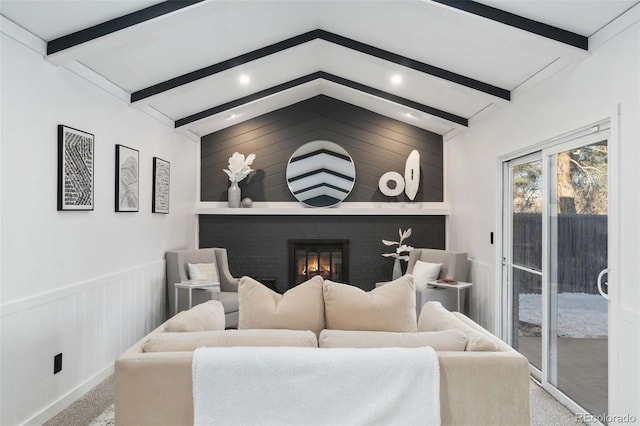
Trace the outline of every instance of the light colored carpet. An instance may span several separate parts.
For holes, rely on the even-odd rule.
[[[114,405],[109,406],[103,413],[91,422],[89,426],[115,426],[115,412]]]
[[[114,425],[113,414],[114,393],[113,388],[113,374],[57,415],[52,418],[43,425],[46,426],[86,426],[91,424],[94,419],[106,417],[104,415],[110,412],[110,422],[99,423],[96,425]]]
[[[47,422],[44,426],[61,426],[65,425],[90,426],[111,426],[115,425],[114,418],[113,393],[113,380],[111,376],[76,402]],[[532,379],[530,383],[532,418],[532,426],[574,426],[584,424],[577,421],[574,415],[544,390]]]
[[[575,426],[585,424],[576,420],[575,415],[562,405],[539,385],[534,380],[530,380],[530,391],[532,418],[532,426],[547,426],[551,425],[558,426]]]

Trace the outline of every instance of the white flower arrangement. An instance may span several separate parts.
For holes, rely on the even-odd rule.
[[[385,253],[381,256],[387,257],[391,257],[402,260],[408,261],[409,257],[408,253],[414,248],[414,247],[403,244],[404,240],[411,236],[411,228],[409,228],[405,231],[402,231],[402,229],[399,229],[399,235],[400,239],[398,242],[386,240],[383,239],[382,242],[387,246],[398,245],[394,253]],[[402,254],[406,252],[408,254]]]
[[[254,170],[250,168],[255,158],[255,154],[251,154],[246,157],[246,160],[244,155],[237,152],[234,152],[232,156],[229,159],[229,169],[222,169],[229,177],[230,182],[239,182],[245,178]]]

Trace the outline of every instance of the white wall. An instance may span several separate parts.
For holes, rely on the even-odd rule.
[[[40,423],[111,371],[113,360],[125,349],[160,322],[165,315],[164,252],[170,249],[195,247],[196,143],[179,136],[172,130],[67,70],[50,64],[39,54],[1,34],[1,105],[2,109],[1,150],[1,240],[0,351],[0,424]],[[56,211],[57,183],[57,124],[63,124],[95,134],[95,210],[91,212],[60,212]],[[140,150],[140,211],[136,213],[114,213],[115,169],[115,144],[122,144]],[[171,162],[170,215],[151,214],[152,159],[154,155]],[[63,352],[63,371],[53,376],[53,355]]]
[[[489,244],[489,233],[496,230],[497,204],[500,196],[497,192],[498,172],[497,157],[610,117],[613,123],[610,161],[613,187],[610,191],[612,238],[620,243],[610,248],[610,290],[614,295],[611,307],[612,317],[610,322],[612,353],[610,360],[612,414],[633,414],[640,419],[637,397],[640,393],[640,367],[637,362],[640,357],[640,282],[638,271],[640,260],[640,193],[637,183],[640,179],[640,26],[640,5],[626,17],[618,33],[592,52],[580,63],[564,70],[526,93],[517,93],[511,104],[478,123],[472,123],[468,131],[445,142],[447,153],[447,192],[451,210],[449,236],[449,248],[468,251],[476,264],[493,266],[492,289],[482,288],[483,295],[494,294],[482,309],[496,311],[500,304],[495,299],[495,291],[498,281],[495,276],[495,247]],[[604,37],[601,32],[589,41],[593,44],[600,44]],[[492,318],[493,311],[475,314]],[[620,122],[616,116],[618,103],[622,112]]]

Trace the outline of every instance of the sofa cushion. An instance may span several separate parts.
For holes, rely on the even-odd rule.
[[[418,347],[429,346],[438,351],[464,351],[467,343],[467,337],[463,331],[455,329],[441,331],[401,333],[389,332],[365,331],[323,330],[319,337],[319,347],[324,348],[367,348],[390,347]]]
[[[188,263],[188,272],[190,280],[200,280],[217,283],[220,282],[219,274],[217,268],[216,263],[195,263],[197,264]]]
[[[227,330],[225,331],[212,331],[185,333],[155,333],[149,336],[148,340],[143,345],[142,352],[179,352],[192,351],[200,347],[263,346],[317,347],[317,337],[313,332],[298,330]]]
[[[244,276],[240,279],[238,291],[239,299],[239,320],[238,329],[279,329],[310,330],[318,334],[324,327],[324,304],[322,291],[323,283],[322,277],[316,276],[298,285],[282,294],[278,294],[252,278]]]
[[[224,330],[225,326],[225,317],[223,305],[218,301],[212,300],[197,305],[189,310],[180,312],[165,323],[164,331],[169,332],[186,332],[197,331],[220,330]]]
[[[437,331],[453,329],[458,329],[464,332],[467,337],[467,342],[466,351],[498,351],[498,345],[488,336],[477,330],[475,330],[463,322],[445,308],[444,308],[440,302],[430,301],[423,306],[418,323],[418,331]]]
[[[400,332],[413,332],[417,331],[416,318],[415,288],[413,278],[408,274],[396,280],[367,292],[353,286],[325,280],[323,288],[327,329],[342,330],[381,331]]]

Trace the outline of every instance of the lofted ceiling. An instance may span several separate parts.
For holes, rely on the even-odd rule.
[[[443,0],[383,1],[244,1],[216,0],[192,1],[0,0],[3,21],[46,42],[46,60],[64,66],[105,87],[138,108],[196,140],[202,136],[320,94],[329,96],[443,135],[450,135],[467,127],[492,110],[510,103],[514,95],[536,85],[539,80],[589,55],[589,38],[637,4],[640,0],[586,0],[564,1],[510,0],[456,1]]]

